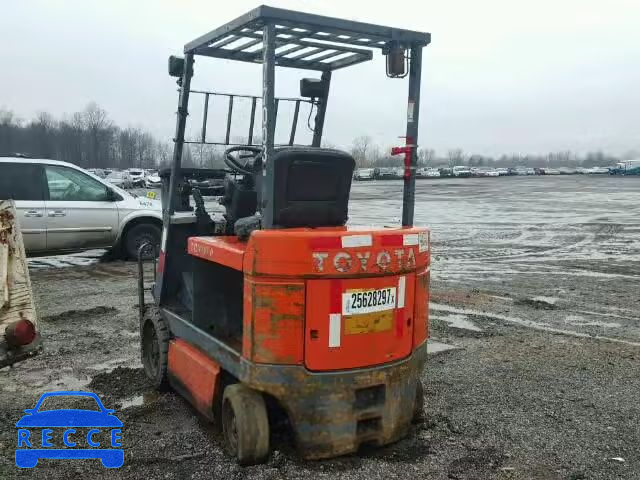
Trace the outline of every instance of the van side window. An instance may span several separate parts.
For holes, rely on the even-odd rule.
[[[8,163],[0,162],[0,199],[9,199],[27,201],[39,201],[44,200],[44,194],[42,170],[41,166],[37,164],[27,163]]]
[[[49,194],[49,200],[64,201],[108,201],[107,187],[101,183],[85,174],[75,169],[61,166],[46,165],[45,169]]]

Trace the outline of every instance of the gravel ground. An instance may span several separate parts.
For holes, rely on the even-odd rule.
[[[416,221],[431,225],[433,241],[431,331],[434,347],[425,372],[425,421],[414,425],[408,438],[387,447],[327,461],[306,462],[298,459],[287,431],[274,432],[274,453],[266,465],[240,468],[223,454],[217,430],[202,420],[186,402],[172,393],[157,394],[146,382],[139,363],[135,279],[136,265],[122,262],[101,263],[92,255],[32,261],[32,277],[45,345],[45,353],[0,373],[0,478],[252,478],[277,479],[283,478],[578,479],[640,479],[640,403],[640,313],[640,189],[636,179],[579,177],[539,177],[426,181],[418,183]],[[45,390],[84,389],[98,393],[123,422],[124,466],[118,470],[106,470],[95,460],[66,462],[42,460],[34,470],[18,470],[13,463],[17,421]],[[354,184],[351,207],[353,223],[395,223],[400,211],[397,182]]]

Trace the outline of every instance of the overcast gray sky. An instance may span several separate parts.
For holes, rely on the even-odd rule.
[[[269,5],[430,32],[433,42],[424,50],[420,143],[442,152],[455,147],[481,154],[601,149],[618,154],[640,148],[640,3],[636,0],[454,0],[334,1],[312,0],[272,0]],[[181,54],[183,44],[259,5],[256,1],[186,0],[174,1],[2,0],[0,39],[0,105],[27,119],[42,110],[58,115],[82,109],[91,100],[98,102],[119,125],[143,126],[160,137],[170,140],[174,127],[176,100],[175,81],[166,75],[166,59],[171,54]],[[369,134],[381,145],[397,144],[404,130],[407,81],[386,79],[382,55],[376,53],[374,61],[334,73],[326,130],[327,141],[347,147],[355,136]],[[260,71],[258,66],[208,59],[197,59],[194,86],[241,93],[260,93]],[[277,95],[297,95],[297,81],[310,72],[279,68],[276,79]]]

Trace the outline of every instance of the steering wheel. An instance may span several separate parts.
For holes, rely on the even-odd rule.
[[[225,150],[224,155],[224,162],[234,172],[246,175],[253,175],[252,167],[253,167],[255,161],[262,155],[263,149],[262,147],[247,145],[242,145],[240,146],[234,146]],[[232,154],[238,152],[237,156]],[[250,152],[243,154],[239,152]]]
[[[76,194],[80,192],[80,187],[74,183],[73,182],[69,182],[69,184],[65,189],[62,194],[62,198],[66,200],[72,200]]]

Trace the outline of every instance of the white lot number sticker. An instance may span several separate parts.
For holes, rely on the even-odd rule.
[[[428,233],[426,232],[421,232],[418,234],[418,238],[419,252],[421,253],[427,251],[429,248],[429,240]]]
[[[343,308],[342,315],[353,315],[364,314],[394,309],[396,306],[396,287],[389,287],[380,289],[370,290],[349,291],[343,293]]]

